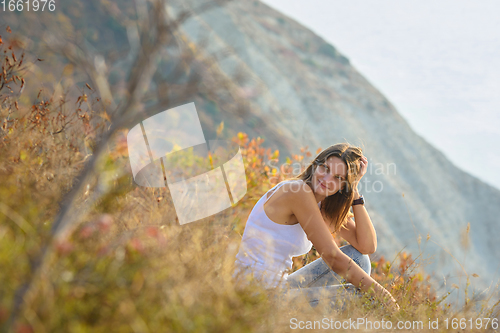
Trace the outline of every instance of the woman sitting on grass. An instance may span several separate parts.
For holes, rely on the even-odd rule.
[[[280,182],[259,199],[248,218],[235,264],[235,277],[244,272],[252,273],[266,288],[287,287],[294,292],[306,292],[311,304],[319,302],[317,295],[322,293],[334,301],[339,292],[353,285],[366,292],[373,287],[374,295],[395,309],[399,308],[391,294],[383,287],[370,277],[371,265],[368,255],[376,250],[377,243],[375,230],[364,205],[364,199],[359,195],[357,186],[367,169],[367,159],[363,156],[360,148],[341,143],[329,147],[318,154],[302,173],[291,179]],[[289,275],[285,272],[292,269],[292,257],[307,254],[310,250],[313,244],[322,257]],[[331,233],[337,233],[350,244],[339,248],[336,244]],[[341,277],[352,285],[340,285]],[[354,220],[349,210],[352,205]]]

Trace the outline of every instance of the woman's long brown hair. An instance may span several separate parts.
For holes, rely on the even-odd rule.
[[[292,179],[300,179],[307,183],[313,191],[312,178],[318,164],[325,163],[329,157],[335,156],[343,160],[347,167],[347,175],[346,180],[342,182],[341,189],[336,193],[325,198],[321,204],[321,211],[334,225],[335,232],[338,232],[345,224],[349,216],[353,216],[349,212],[351,206],[354,198],[354,194],[352,188],[353,183],[357,177],[360,168],[359,159],[363,156],[361,148],[349,145],[348,143],[340,143],[331,146],[320,152],[300,174]]]

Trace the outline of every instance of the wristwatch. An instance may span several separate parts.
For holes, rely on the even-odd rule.
[[[360,198],[353,200],[352,205],[352,206],[362,204],[366,203],[365,202],[363,197],[361,194]]]

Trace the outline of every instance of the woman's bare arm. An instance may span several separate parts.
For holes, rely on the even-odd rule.
[[[377,238],[375,229],[367,211],[363,205],[353,205],[353,210],[355,221],[349,218],[346,224],[346,228],[341,228],[339,231],[339,235],[355,248],[363,254],[370,254],[375,252],[377,247]],[[355,199],[359,198],[359,195],[355,195]]]
[[[387,298],[397,307],[394,299],[389,292],[374,280],[355,263],[351,258],[346,255],[339,249],[325,224],[318,207],[311,189],[304,183],[298,191],[292,191],[288,193],[290,200],[287,201],[291,210],[304,230],[308,238],[313,244],[323,259],[331,269],[346,280],[362,290],[367,291],[373,288],[376,295],[382,298]]]
[[[377,245],[376,233],[368,213],[363,205],[352,205],[355,221],[348,224],[346,229],[341,229],[339,232],[340,236],[349,242],[354,247],[363,254],[369,254],[375,252]],[[354,199],[358,199],[360,197],[357,186],[367,170],[368,160],[365,156],[362,156],[359,161],[360,168],[356,179],[352,185],[354,193]]]

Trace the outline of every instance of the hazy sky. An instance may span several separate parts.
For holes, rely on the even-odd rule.
[[[414,130],[447,156],[455,165],[484,181],[500,189],[500,62],[500,21],[498,15],[500,4],[497,0],[483,0],[476,2],[465,0],[376,0],[354,0],[350,1],[330,0],[263,0],[267,4],[304,25],[329,42],[348,58],[355,67],[392,102]]]

